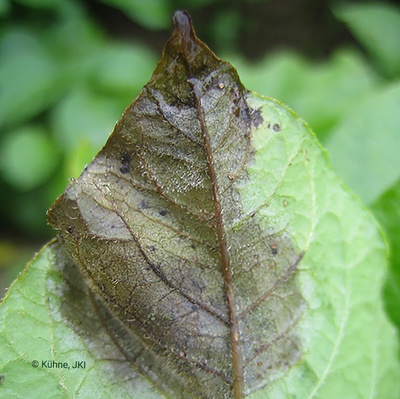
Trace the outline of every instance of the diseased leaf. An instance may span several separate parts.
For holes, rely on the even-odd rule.
[[[302,353],[294,328],[304,309],[304,303],[294,281],[294,272],[303,255],[286,232],[263,229],[260,224],[265,203],[247,213],[243,208],[239,190],[248,186],[248,165],[254,156],[250,133],[262,123],[261,111],[247,104],[251,100],[231,65],[219,60],[195,37],[186,14],[178,13],[175,17],[176,28],[152,79],[122,118],[104,149],[77,182],[71,186],[50,211],[49,220],[57,228],[68,250],[98,293],[144,346],[138,350],[145,362],[166,365],[166,370],[160,369],[155,378],[157,384],[168,385],[181,396],[229,397],[233,393],[237,397],[260,388],[296,362]],[[281,128],[278,120],[270,119],[271,130],[278,133]]]
[[[76,266],[65,254],[59,244],[51,243],[43,248],[27,267],[23,274],[14,282],[0,308],[0,378],[0,397],[12,399],[60,398],[126,398],[130,397],[152,399],[161,397],[129,364],[115,346],[98,318],[88,295],[88,290],[82,279]],[[74,368],[77,362],[83,362],[79,368]]]
[[[75,262],[95,296],[92,303],[106,331],[135,369],[160,391],[160,397],[177,398],[342,398],[369,398],[390,399],[399,393],[397,382],[400,377],[395,332],[384,315],[380,293],[385,271],[385,248],[375,223],[355,199],[342,188],[327,165],[324,154],[307,126],[280,102],[246,91],[232,65],[218,59],[195,35],[187,13],[177,12],[174,18],[175,30],[150,81],[119,121],[104,148],[49,210],[49,222],[59,231],[59,239]],[[79,396],[63,372],[61,380],[67,392]],[[72,300],[62,291],[57,291],[62,304]],[[131,396],[136,397],[135,375]],[[81,335],[90,330],[89,326],[82,326]],[[15,352],[11,359],[17,362],[20,356]],[[100,398],[101,390],[93,388]]]

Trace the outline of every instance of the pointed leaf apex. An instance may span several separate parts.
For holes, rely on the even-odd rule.
[[[193,27],[191,18],[189,14],[185,11],[180,11],[180,10],[175,12],[173,19],[174,26],[177,33],[186,43],[193,41],[193,38],[196,38],[195,32]]]

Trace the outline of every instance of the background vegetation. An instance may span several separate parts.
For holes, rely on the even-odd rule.
[[[55,234],[46,224],[46,210],[67,185],[69,178],[76,177],[102,146],[122,112],[136,96],[151,75],[171,28],[171,17],[175,9],[187,9],[192,15],[198,35],[220,56],[231,61],[237,68],[244,84],[250,89],[277,98],[290,106],[309,123],[328,152],[333,166],[340,177],[375,214],[386,234],[390,250],[390,269],[384,294],[389,315],[400,327],[400,8],[389,2],[298,0],[289,1],[271,0],[193,0],[189,2],[177,0],[0,0],[0,296],[37,249]]]

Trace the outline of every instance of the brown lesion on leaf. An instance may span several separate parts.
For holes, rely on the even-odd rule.
[[[274,255],[278,254],[278,245],[276,243],[272,243],[270,246],[271,250],[271,253]]]
[[[295,272],[299,264],[304,256],[304,253],[301,253],[295,260],[287,269],[282,271],[279,277],[269,289],[261,295],[254,301],[247,308],[242,311],[238,317],[239,319],[243,319],[249,314],[258,306],[265,301],[272,295],[273,295],[277,288],[286,283],[289,279],[293,278]]]
[[[126,174],[130,173],[130,169],[129,165],[122,165],[120,168],[120,170],[122,174]]]
[[[278,123],[269,121],[266,128],[271,129],[276,132],[280,132],[281,130],[281,125]]]
[[[257,110],[250,108],[249,108],[248,112],[251,119],[251,121],[253,125],[256,129],[264,122],[263,118],[261,114],[261,109],[257,109]]]
[[[129,165],[131,162],[133,157],[132,154],[128,153],[123,153],[120,160],[122,165]]]
[[[265,123],[261,111],[250,108],[247,103],[249,93],[242,85],[233,67],[219,59],[196,37],[188,13],[177,12],[174,17],[175,29],[163,52],[163,57],[145,88],[124,114],[106,145],[89,167],[49,211],[49,222],[57,228],[69,251],[101,300],[103,322],[125,355],[168,396],[175,398],[228,398],[243,399],[247,394],[272,381],[281,371],[295,364],[301,351],[294,329],[304,307],[295,279],[297,267],[302,258],[287,235],[268,228],[258,216],[265,203],[249,215],[244,215],[239,187],[248,183],[247,167],[253,162],[252,131]],[[268,122],[268,128],[279,131],[279,124]]]
[[[276,133],[277,132],[281,131],[281,128],[279,124],[278,123],[274,123],[273,125],[273,129]]]
[[[126,154],[122,154],[121,158],[121,162],[122,166],[119,169],[122,174],[126,174],[130,173],[130,164],[132,160],[132,156],[130,154],[124,153]]]
[[[166,209],[161,209],[159,212],[160,215],[162,216],[166,216],[168,212],[167,211]]]

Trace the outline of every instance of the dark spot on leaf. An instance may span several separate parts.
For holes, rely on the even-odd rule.
[[[4,375],[0,375],[0,384],[2,384],[4,380],[5,376],[4,378]]]
[[[275,244],[271,244],[271,246],[270,246],[272,254],[275,255],[278,253],[277,244],[273,243]]]
[[[163,210],[160,210],[159,214],[162,216],[166,216],[167,214],[167,210],[165,209],[161,209]]]
[[[123,154],[121,157],[121,162],[123,165],[127,165],[132,161],[132,157],[128,154]]]
[[[120,169],[120,170],[122,174],[126,174],[130,172],[130,167],[127,165],[123,165]]]
[[[139,208],[142,209],[147,209],[149,208],[149,204],[148,201],[144,200],[141,200],[139,204]]]
[[[261,110],[259,109],[255,110],[251,108],[249,108],[249,115],[251,119],[251,123],[257,128],[262,124],[263,120],[262,116],[261,115]]]
[[[281,129],[280,125],[276,123],[276,124],[273,125],[273,129],[275,132],[279,132]]]
[[[236,85],[235,84],[231,91],[233,96],[233,102],[236,103],[237,103],[240,97],[240,91],[238,86]]]

